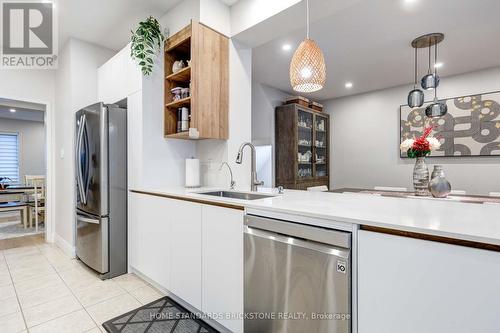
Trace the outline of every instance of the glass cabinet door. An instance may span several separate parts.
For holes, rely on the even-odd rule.
[[[324,177],[328,176],[328,125],[328,118],[320,115],[315,115],[314,118],[314,170],[314,177]]]
[[[297,114],[297,178],[309,178],[313,177],[313,158],[314,136],[313,134],[314,118],[312,113],[298,109]]]

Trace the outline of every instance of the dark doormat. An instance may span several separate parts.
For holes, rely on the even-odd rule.
[[[166,296],[150,303],[105,322],[103,325],[107,332],[114,333],[194,333],[217,333],[219,332],[201,320],[194,314],[186,309],[170,298]]]

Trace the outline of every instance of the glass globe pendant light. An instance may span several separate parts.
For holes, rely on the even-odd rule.
[[[418,69],[417,52],[417,48],[413,48],[415,49],[415,55],[414,60],[415,64],[414,77],[414,88],[413,90],[409,92],[407,100],[409,108],[413,108],[420,107],[423,105],[424,101],[424,94],[422,90],[417,88],[417,75]]]
[[[437,64],[437,56],[438,44],[444,40],[444,34],[440,33],[432,33],[424,35],[415,38],[410,45],[416,50],[415,57],[415,73],[414,90],[411,91],[408,96],[408,105],[411,107],[419,107],[423,105],[423,94],[422,90],[416,88],[417,82],[416,76],[417,68],[417,48],[428,48],[429,52],[429,63],[428,74],[422,78],[421,83],[422,88],[427,90],[434,89],[434,100],[425,110],[426,116],[431,117],[431,118],[444,116],[447,112],[447,105],[444,103],[439,101],[437,97],[437,89],[440,80],[437,71],[436,62]],[[434,71],[431,70],[431,47],[434,46]]]
[[[326,81],[326,67],[323,54],[321,50],[315,41],[309,38],[309,1],[306,0],[307,28],[306,39],[299,45],[292,58],[290,65],[290,82],[294,91],[307,93],[314,92],[322,89]]]
[[[428,50],[428,73],[421,80],[421,85],[423,89],[428,90],[436,89],[439,85],[440,79],[436,72],[434,70],[434,74],[431,70],[431,43],[429,43]],[[435,44],[435,53],[437,49],[437,44]]]
[[[434,91],[434,98],[433,103],[426,107],[425,112],[427,117],[433,118],[438,117],[444,116],[447,112],[447,106],[444,102],[439,102],[437,96],[437,86],[436,84]],[[434,47],[435,52],[434,57],[434,64],[438,63],[437,62],[437,44],[435,44]],[[439,78],[437,74],[437,68],[438,67],[434,66],[434,77],[438,79],[437,84],[439,83]]]

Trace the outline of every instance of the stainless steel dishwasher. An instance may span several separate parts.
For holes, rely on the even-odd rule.
[[[244,251],[245,258],[244,275],[245,279],[244,302],[245,317],[244,322],[245,333],[299,333],[310,332],[347,333],[351,331],[351,233],[251,215],[246,215],[245,220]]]

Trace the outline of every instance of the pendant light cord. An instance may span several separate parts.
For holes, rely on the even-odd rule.
[[[436,76],[437,74],[437,65],[436,67],[438,56],[438,46],[437,42],[434,46],[434,52],[435,50],[434,59],[434,72]]]
[[[415,48],[415,58],[414,56],[415,61],[414,78],[414,89],[416,89],[417,83],[417,75],[418,69],[417,60],[418,62],[417,58],[418,54],[417,53],[417,49],[415,46],[414,50]]]
[[[435,43],[434,48],[434,77],[435,75],[434,80],[437,80],[437,69],[436,65],[437,61],[437,53],[438,43]],[[434,89],[434,99],[437,100],[437,83],[436,86]]]
[[[306,31],[306,36],[308,40],[309,38],[309,0],[306,0],[306,28],[307,26]]]
[[[429,74],[433,73],[431,71],[431,46],[429,42],[428,51],[428,74]]]

